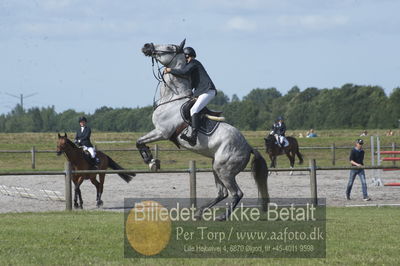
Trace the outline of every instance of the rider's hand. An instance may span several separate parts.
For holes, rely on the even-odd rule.
[[[168,67],[164,68],[164,73],[168,73],[171,72],[171,68],[166,68]]]

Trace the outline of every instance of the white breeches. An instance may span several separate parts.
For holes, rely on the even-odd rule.
[[[216,95],[216,91],[214,90],[209,90],[209,91],[198,96],[198,98],[196,102],[192,107],[190,111],[190,115],[193,116],[193,114],[200,112],[215,96]]]
[[[95,159],[96,153],[96,152],[94,148],[95,147],[90,147],[82,146],[82,147],[84,151],[88,151],[93,159],[94,157]]]
[[[283,136],[278,136],[280,135],[275,134],[275,137],[278,143],[283,143],[285,148],[286,146],[290,145],[289,144],[288,140]]]

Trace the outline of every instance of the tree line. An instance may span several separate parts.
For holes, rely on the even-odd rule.
[[[227,122],[242,130],[266,130],[270,128],[276,117],[280,115],[284,116],[288,129],[307,129],[311,128],[324,129],[336,129],[355,128],[360,129],[393,128],[399,127],[400,121],[400,87],[393,89],[390,95],[386,95],[382,87],[376,86],[363,86],[351,84],[346,84],[339,88],[323,89],[311,87],[301,91],[296,85],[283,95],[275,88],[269,88],[265,89],[259,88],[254,89],[241,99],[236,95],[229,97],[220,90],[217,95],[209,105],[210,108],[223,111]],[[54,106],[48,107],[36,107],[25,110],[18,104],[10,113],[0,115],[0,132],[52,132],[75,131],[78,125],[78,116],[86,116],[92,129],[96,131],[114,131],[118,132],[127,131],[150,131],[153,127],[151,119],[153,110],[152,106],[137,108],[119,108],[101,107],[92,114],[87,114],[70,109],[60,113],[56,112]]]

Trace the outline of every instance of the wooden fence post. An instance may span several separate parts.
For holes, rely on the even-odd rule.
[[[72,170],[70,162],[65,162],[65,194],[66,210],[70,211],[71,209],[72,211],[72,186],[71,182],[72,178],[72,174],[71,172]]]
[[[192,160],[189,162],[190,180],[190,199],[191,207],[192,205],[195,209],[197,207],[197,203],[196,186],[196,161]]]
[[[335,165],[336,157],[336,150],[335,143],[333,143],[331,147],[332,151],[332,165]]]
[[[154,147],[154,157],[155,159],[159,159],[159,149],[158,144],[155,144]]]
[[[318,205],[317,188],[317,182],[316,165],[316,161],[315,159],[311,159],[310,162],[310,179],[311,197],[312,202],[314,205]]]
[[[31,157],[32,163],[31,165],[32,169],[35,169],[35,147],[33,146],[31,150]]]

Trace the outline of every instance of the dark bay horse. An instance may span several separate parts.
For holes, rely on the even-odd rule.
[[[67,159],[71,163],[73,170],[95,170],[91,163],[89,163],[90,159],[88,159],[89,155],[84,152],[82,148],[77,147],[72,141],[67,138],[66,132],[64,136],[58,134],[57,149],[57,155],[64,153]],[[85,179],[89,179],[96,188],[97,194],[96,193],[97,208],[103,205],[101,198],[103,191],[103,186],[105,178],[105,173],[100,173],[98,182],[96,178],[97,174],[89,174],[73,175],[72,181],[73,181],[75,187],[74,196],[74,208],[83,208],[83,202],[81,193],[80,186]],[[124,169],[120,166],[108,156],[101,151],[97,151],[97,155],[100,159],[100,163],[97,169],[102,170],[109,168],[116,170],[122,170]],[[122,174],[118,174],[121,178],[127,182],[131,181],[135,174]],[[79,199],[79,206],[78,203],[78,197]]]
[[[297,155],[299,160],[299,164],[303,164],[303,157],[301,153],[299,151],[299,146],[297,141],[296,138],[292,137],[286,137],[289,143],[290,144],[286,147],[282,148],[276,143],[276,138],[272,135],[268,135],[267,138],[264,138],[265,142],[266,153],[269,155],[271,162],[270,168],[275,168],[276,166],[276,160],[277,156],[281,155],[286,154],[289,159],[290,163],[290,167],[293,168],[295,163],[295,156]],[[292,175],[292,172],[289,174]]]

